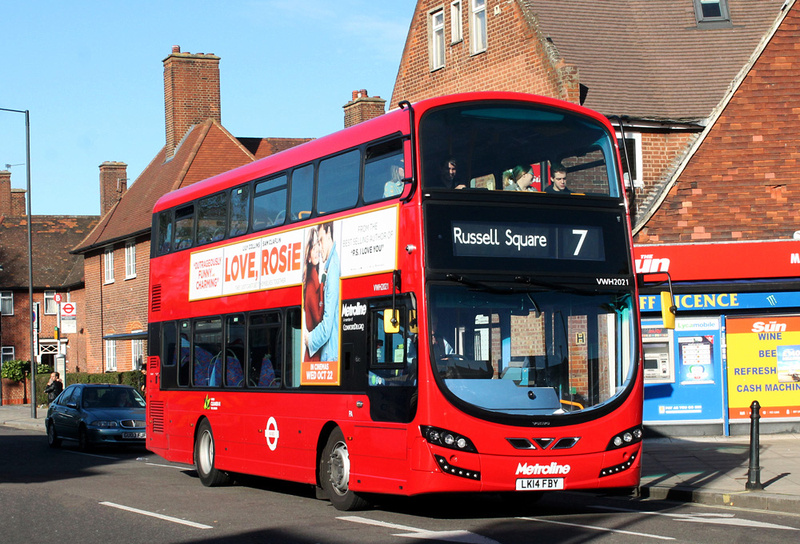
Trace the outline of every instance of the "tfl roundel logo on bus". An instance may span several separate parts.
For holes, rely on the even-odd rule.
[[[268,420],[265,432],[264,432],[266,440],[268,446],[271,451],[276,451],[279,435],[277,423],[274,417],[270,417]]]

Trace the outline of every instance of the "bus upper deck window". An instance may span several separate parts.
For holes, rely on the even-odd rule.
[[[230,205],[229,237],[233,237],[238,236],[246,233],[248,228],[250,211],[249,201],[250,189],[249,185],[244,185],[233,189],[232,188],[229,201]]]
[[[256,184],[255,189],[255,195],[253,201],[253,230],[262,230],[266,228],[278,225],[282,225],[285,221],[286,200],[287,188],[287,175],[282,175]]]
[[[219,193],[200,200],[197,209],[197,244],[199,245],[218,241],[224,238],[226,230],[227,216],[227,193]]]
[[[291,205],[290,210],[292,220],[297,220],[308,217],[312,211],[314,190],[314,165],[308,165],[303,167],[295,169],[292,174],[291,181]]]
[[[192,236],[194,228],[194,205],[189,205],[177,209],[175,215],[175,234],[173,248],[177,250],[188,248],[192,246]]]
[[[172,213],[171,209],[166,211],[160,212],[158,219],[158,241],[157,246],[159,256],[170,252],[171,248],[172,234]]]
[[[406,176],[403,159],[402,139],[398,138],[393,140],[372,146],[367,149],[364,179],[363,197],[366,204],[394,196],[398,196],[402,193],[403,185],[401,180]]]
[[[358,196],[360,163],[360,150],[353,150],[322,161],[319,168],[317,189],[319,193],[317,197],[317,207],[319,213],[328,213],[356,206]]]

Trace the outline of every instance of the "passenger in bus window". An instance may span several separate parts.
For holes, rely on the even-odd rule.
[[[400,164],[391,164],[391,179],[385,183],[383,197],[386,198],[402,194],[404,186],[403,180],[405,176],[402,158],[400,160]]]
[[[559,163],[554,163],[551,167],[551,183],[544,191],[548,193],[565,194],[570,194],[571,190],[567,186],[567,172],[565,167]]]
[[[319,234],[323,274],[320,281],[323,295],[323,316],[319,324],[312,330],[304,329],[304,342],[308,349],[309,354],[313,355],[320,351],[320,361],[337,361],[339,356],[338,343],[338,321],[340,284],[340,266],[338,252],[334,241],[333,222],[328,222],[319,225]]]
[[[302,283],[304,290],[303,306],[304,306],[305,329],[310,331],[315,329],[323,319],[324,302],[323,289],[320,280],[320,243],[318,226],[308,228],[309,232],[306,243],[305,264]],[[312,356],[306,347],[303,357],[305,361],[320,361],[320,354],[316,353]]]
[[[513,169],[503,172],[503,189],[507,191],[531,191],[533,190],[531,186],[534,179],[534,177],[530,166],[521,166],[517,165]]]
[[[444,164],[442,175],[443,184],[446,188],[457,189],[463,189],[467,186],[459,179],[457,163],[456,158],[451,158]]]

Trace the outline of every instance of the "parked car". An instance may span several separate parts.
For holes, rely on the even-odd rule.
[[[103,384],[74,384],[67,387],[49,406],[45,423],[47,431],[48,442],[51,447],[59,447],[64,439],[77,441],[79,449],[86,450],[95,445],[131,445],[144,446],[146,418],[145,409],[145,401],[140,393],[131,386]]]

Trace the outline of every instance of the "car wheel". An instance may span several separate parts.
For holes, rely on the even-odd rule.
[[[366,508],[371,504],[365,498],[349,489],[350,469],[350,463],[348,449],[342,431],[337,426],[329,437],[320,459],[319,470],[320,484],[327,497],[336,509],[346,511],[361,510]]]
[[[47,427],[47,433],[48,445],[52,448],[57,448],[61,446],[62,440],[58,436],[56,432],[55,426],[53,422],[48,422]]]
[[[80,450],[85,452],[90,451],[92,446],[89,440],[87,429],[83,426],[81,426],[78,433],[78,447]]]
[[[226,485],[231,481],[229,474],[215,468],[215,443],[211,426],[206,419],[199,425],[195,442],[194,451],[195,468],[202,484],[207,487],[212,487]]]

